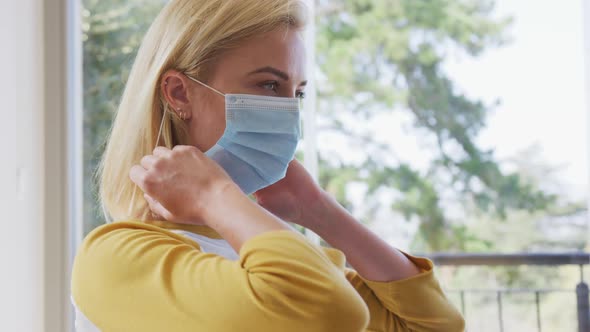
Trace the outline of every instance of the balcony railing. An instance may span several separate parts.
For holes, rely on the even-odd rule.
[[[426,255],[433,260],[437,266],[517,266],[521,265],[538,266],[557,266],[574,265],[579,266],[580,275],[578,284],[573,289],[519,289],[515,288],[493,289],[451,289],[446,292],[459,294],[462,313],[468,319],[465,301],[466,294],[480,293],[495,295],[496,301],[498,325],[499,331],[505,332],[503,300],[504,294],[529,293],[534,297],[536,313],[536,323],[537,331],[542,331],[542,321],[540,299],[543,294],[552,293],[575,293],[577,306],[577,323],[579,332],[590,332],[590,309],[588,284],[584,280],[584,266],[590,264],[590,254],[586,253],[537,253],[531,254],[527,253],[507,254],[453,254],[437,253],[437,254]]]

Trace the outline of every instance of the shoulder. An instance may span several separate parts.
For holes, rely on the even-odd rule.
[[[112,299],[124,300],[120,297],[128,296],[133,287],[138,287],[148,280],[145,276],[158,272],[164,261],[166,266],[175,260],[163,259],[173,253],[181,253],[183,257],[198,255],[200,251],[199,244],[185,237],[155,226],[139,222],[130,222],[117,222],[103,225],[95,229],[87,235],[78,249],[72,268],[71,283],[71,294],[78,307],[94,321],[92,314],[108,310],[115,303]]]
[[[199,249],[198,243],[178,234],[156,226],[137,221],[122,221],[105,224],[96,228],[87,235],[78,249],[76,258],[80,258],[84,257],[88,254],[98,254],[102,253],[109,254],[113,254],[123,249],[150,242],[155,239],[162,240],[168,239],[169,243],[184,244],[194,247],[195,249]]]
[[[200,250],[199,244],[188,238],[159,227],[136,221],[123,221],[106,224],[98,227],[88,234],[83,241],[78,249],[74,260],[73,273],[73,278],[82,274],[87,274],[86,269],[106,268],[140,256],[150,256],[150,251],[158,250],[158,247],[176,246],[189,247],[187,249]]]

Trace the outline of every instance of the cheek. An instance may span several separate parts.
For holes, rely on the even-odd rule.
[[[226,124],[225,106],[222,102],[215,110],[212,115],[213,119],[211,123],[211,127],[213,132],[212,135],[212,139],[215,143],[220,139],[225,130]]]
[[[223,99],[219,98],[221,100],[209,100],[202,103],[194,113],[195,116],[192,118],[189,126],[190,134],[196,147],[203,151],[209,150],[221,137],[225,129],[225,107]]]

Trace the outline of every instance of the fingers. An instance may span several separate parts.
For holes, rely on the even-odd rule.
[[[155,163],[156,163],[157,159],[155,156],[151,155],[146,155],[141,159],[140,163],[143,168],[147,170],[148,169],[153,168]]]
[[[159,202],[147,194],[144,193],[144,198],[145,198],[152,213],[165,219],[166,220],[171,220],[172,216],[169,211],[162,206]]]
[[[153,150],[153,154],[142,157],[138,165],[131,167],[129,174],[131,180],[142,189],[142,191],[149,194],[153,194],[154,184],[157,177],[154,172],[155,166],[164,159],[169,159],[172,155],[172,150],[159,146]]]
[[[130,179],[136,184],[143,190],[145,191],[144,188],[145,179],[147,171],[142,166],[138,165],[135,165],[131,167],[129,174]]]
[[[148,194],[144,193],[144,197],[148,203],[151,209],[152,208],[156,206],[157,201],[150,196]],[[152,210],[154,209],[151,210],[154,212],[156,212]]]
[[[161,215],[157,210],[156,203],[157,201],[152,198],[147,194],[144,193],[144,198],[148,204],[148,206],[153,215],[157,216],[161,216]]]
[[[151,195],[158,190],[158,182],[154,176],[149,174],[150,172],[143,167],[139,165],[134,165],[130,170],[129,175],[130,179],[138,186],[140,187],[143,192]]]
[[[173,151],[190,151],[194,149],[194,147],[187,145],[177,145],[173,147]]]
[[[159,157],[163,157],[168,156],[171,152],[171,150],[165,147],[159,146],[153,150],[153,155]]]
[[[147,170],[153,168],[159,160],[170,156],[171,152],[171,150],[167,148],[159,146],[154,149],[152,155],[147,155],[143,157],[140,161],[140,165],[145,169]]]

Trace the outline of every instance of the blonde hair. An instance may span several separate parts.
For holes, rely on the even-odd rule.
[[[113,124],[108,142],[97,174],[100,179],[99,195],[106,221],[135,219],[148,220],[150,212],[141,190],[129,178],[129,169],[144,156],[151,153],[157,144],[171,148],[179,144],[187,144],[188,131],[184,122],[176,116],[167,116],[168,105],[160,90],[161,77],[167,70],[174,69],[201,80],[206,80],[207,71],[216,57],[248,38],[271,31],[283,26],[299,29],[306,23],[304,0],[172,0],[164,7],[150,27],[141,44],[131,71]]]

